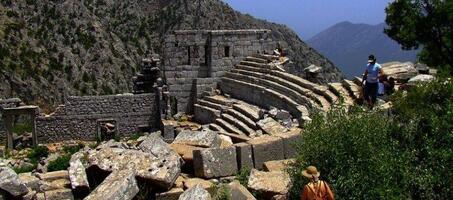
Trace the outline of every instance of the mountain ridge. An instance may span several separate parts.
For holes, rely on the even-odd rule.
[[[287,26],[256,19],[249,15],[239,13],[220,0],[197,0],[193,1],[181,0],[148,0],[144,1],[134,0],[123,1],[103,0],[89,0],[83,1],[69,0],[55,1],[3,0],[0,5],[4,8],[2,13],[17,24],[4,27],[6,33],[0,43],[1,68],[0,73],[0,98],[19,97],[27,103],[32,103],[51,109],[62,102],[65,95],[99,95],[120,93],[132,91],[132,77],[138,69],[141,59],[152,52],[161,53],[161,46],[166,34],[173,30],[184,29],[238,29],[261,28],[270,29],[272,39],[285,41],[288,46],[288,53],[294,63],[287,69],[296,74],[303,75],[303,69],[313,63],[325,68],[320,82],[328,82],[341,79],[343,75],[331,62],[308,46],[291,30]]]
[[[416,61],[416,55],[418,51],[403,51],[399,45],[382,32],[387,24],[383,23],[372,25],[361,23],[353,23],[346,21],[335,24],[306,41],[310,46],[325,56],[337,66],[349,77],[357,76],[362,73],[369,54],[375,54],[379,62],[402,61]]]

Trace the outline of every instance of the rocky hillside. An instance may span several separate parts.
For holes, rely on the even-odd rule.
[[[50,110],[57,104],[61,103],[62,95],[95,95],[131,92],[131,77],[135,74],[141,58],[152,52],[160,53],[163,38],[168,31],[179,29],[228,29],[265,28],[273,30],[272,37],[278,40],[284,40],[288,45],[288,52],[294,63],[289,70],[295,73],[303,73],[303,69],[313,63],[325,68],[322,82],[338,80],[342,75],[330,62],[305,44],[292,30],[285,26],[267,22],[235,11],[220,0],[130,0],[124,1],[102,0],[61,0],[57,1],[45,0],[36,1],[28,0],[1,0],[0,13],[0,98],[19,97],[28,103],[34,103]]]
[[[419,51],[406,51],[402,50],[400,45],[383,33],[386,24],[382,23],[377,25],[359,24],[355,24],[348,22],[341,22],[323,31],[307,41],[309,45],[324,55],[343,71],[346,76],[351,77],[360,75],[363,71],[369,54],[376,54],[379,63],[394,61],[416,61],[416,56]]]

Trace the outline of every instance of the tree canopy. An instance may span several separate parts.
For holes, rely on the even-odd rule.
[[[453,1],[449,0],[394,0],[386,9],[386,22],[388,26],[384,32],[390,37],[402,45],[403,49],[408,50],[422,48],[419,58],[421,61],[431,66],[446,67],[450,70],[450,74],[453,75]]]

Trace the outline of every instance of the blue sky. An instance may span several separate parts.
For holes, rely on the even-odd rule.
[[[355,23],[359,23],[376,24],[384,22],[385,18],[385,8],[391,0],[223,0],[236,10],[266,20],[287,25],[297,32],[301,36],[303,40],[306,40],[323,30],[339,22],[348,21]]]

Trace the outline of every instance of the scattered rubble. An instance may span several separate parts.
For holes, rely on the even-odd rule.
[[[136,175],[136,171],[132,169],[125,169],[123,170],[117,170],[113,172],[92,192],[83,200],[113,199],[112,200],[116,199],[129,200],[133,199],[139,190],[135,177]]]
[[[267,199],[271,199],[269,198],[275,195],[286,195],[288,192],[291,185],[291,180],[289,175],[285,172],[280,171],[264,172],[259,171],[255,169],[252,169],[250,176],[248,180],[248,188],[259,193],[263,196],[268,197]]]
[[[204,189],[201,185],[197,185],[185,191],[179,198],[179,200],[192,200],[196,199],[197,200],[211,200],[211,196],[208,191]]]
[[[10,194],[15,197],[19,197],[24,195],[28,193],[29,191],[27,187],[21,180],[17,174],[11,169],[7,167],[0,167],[0,178],[1,176],[0,183],[0,189],[4,190]]]

